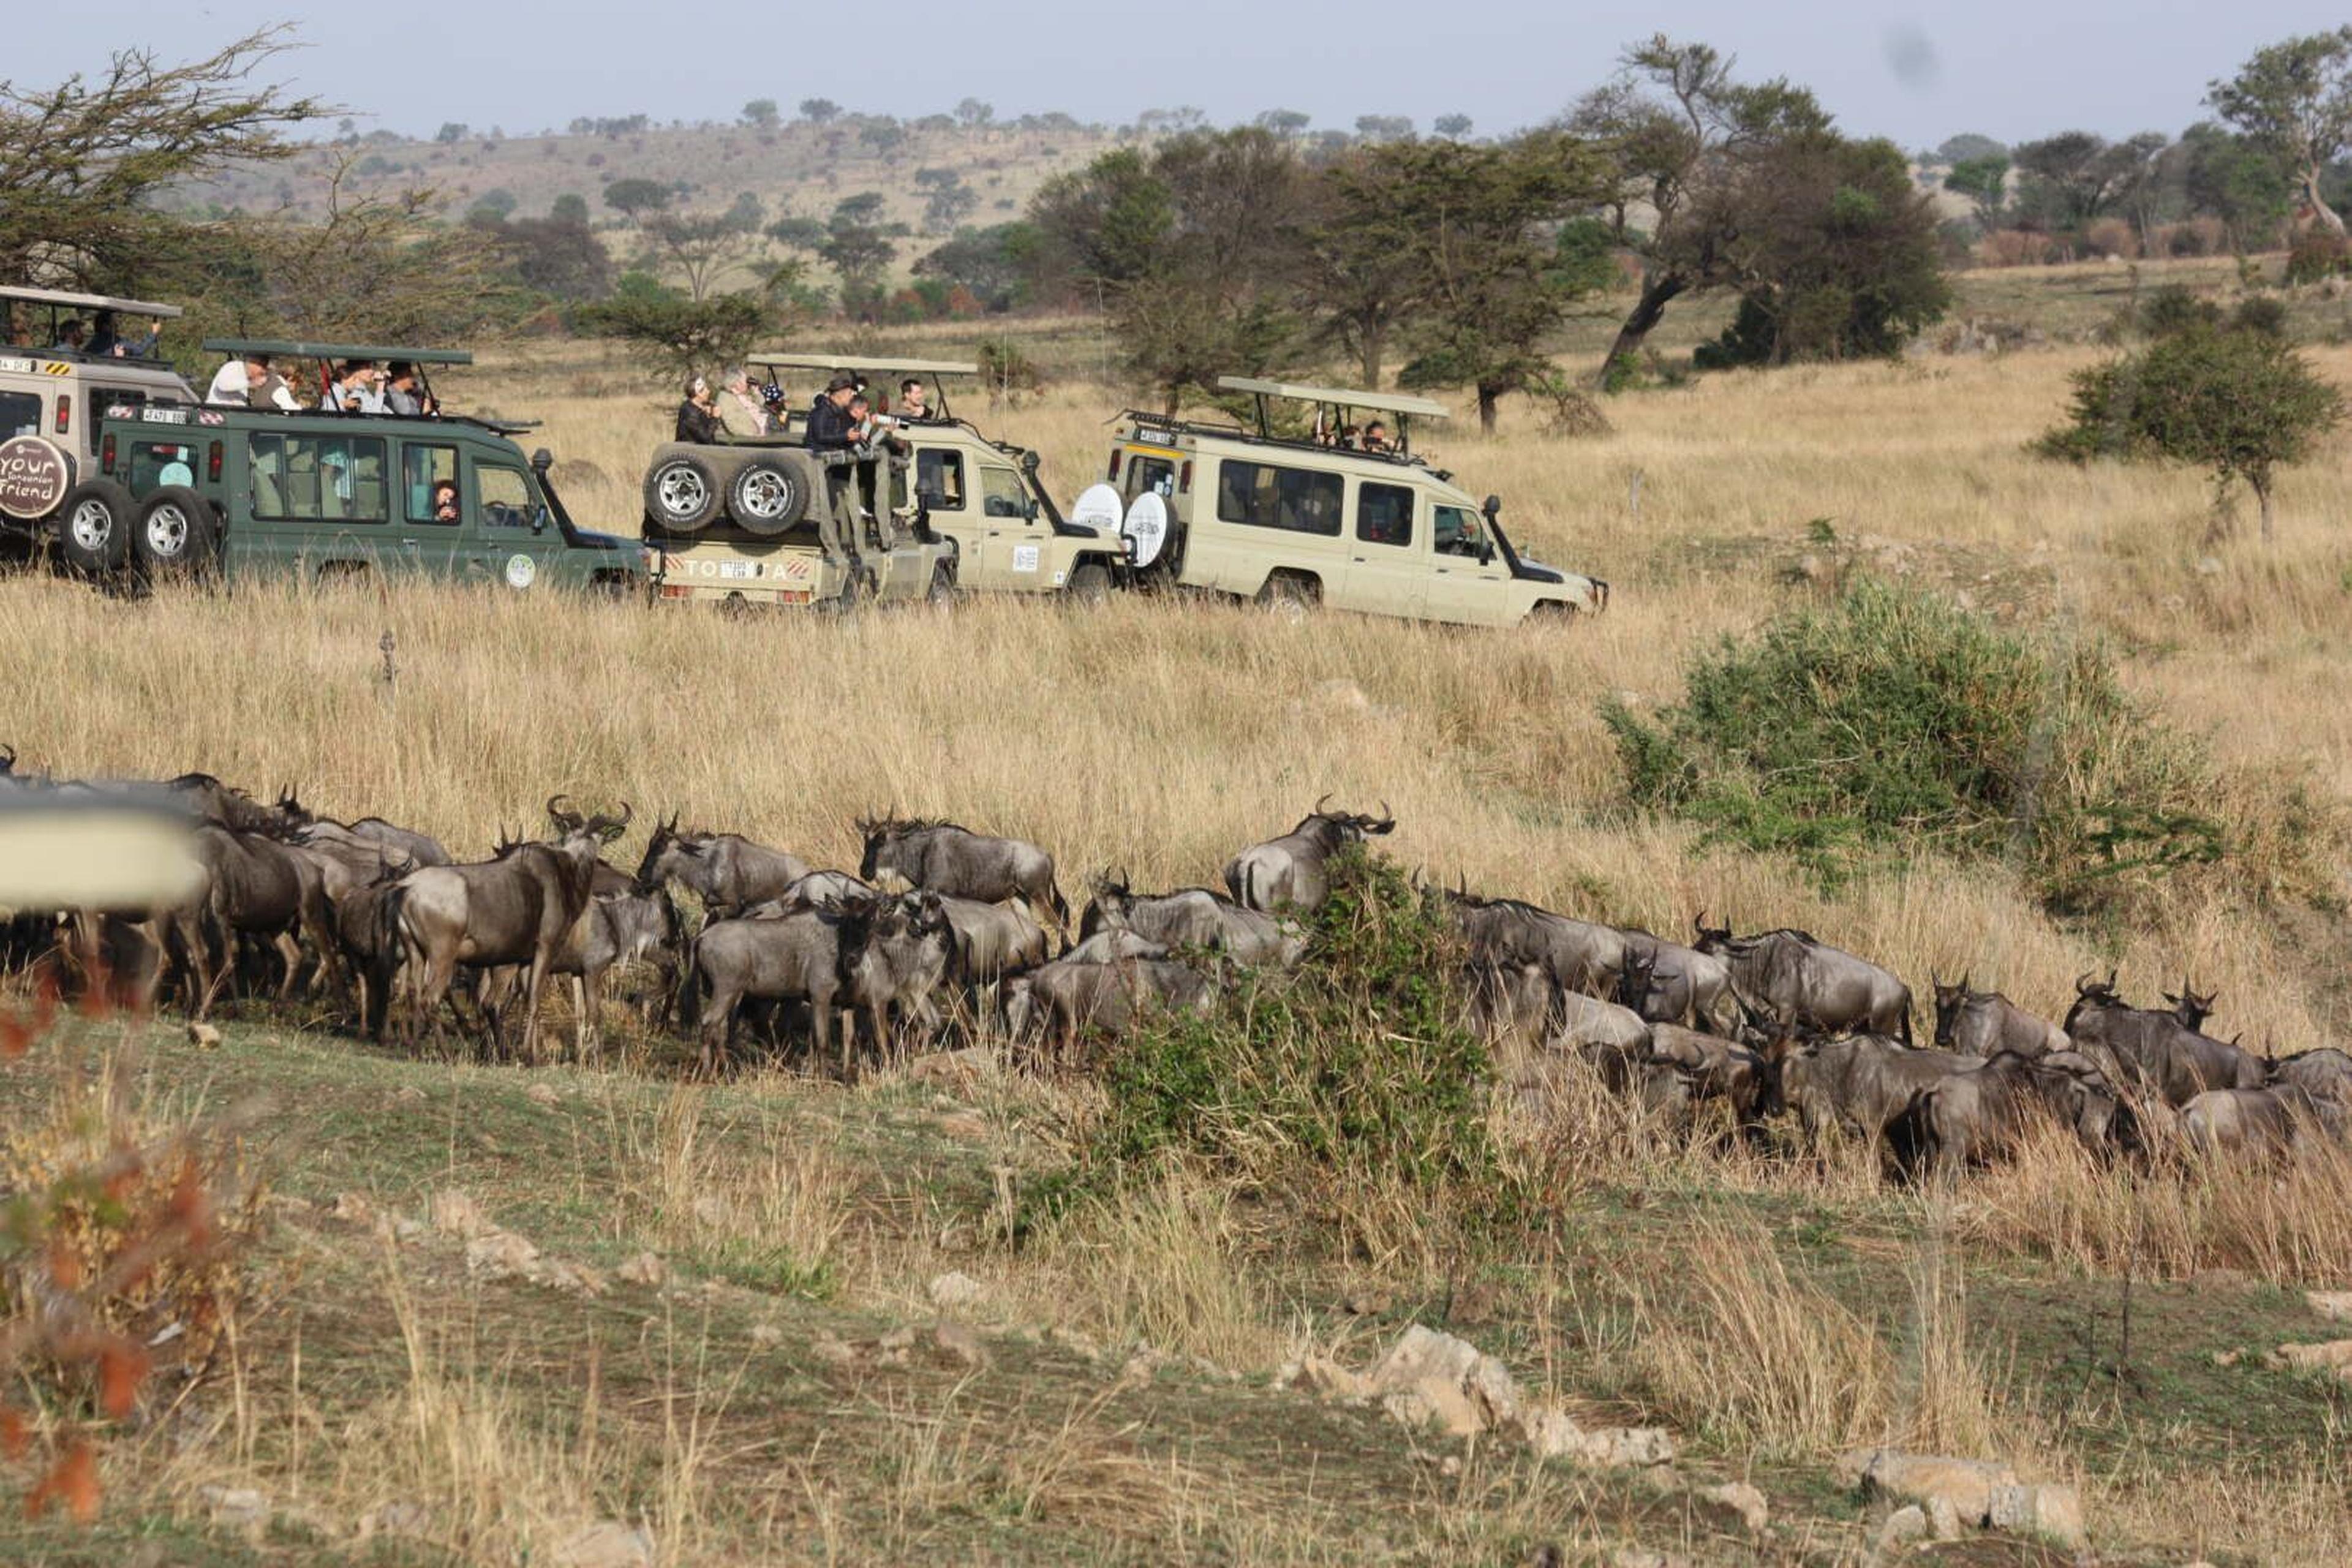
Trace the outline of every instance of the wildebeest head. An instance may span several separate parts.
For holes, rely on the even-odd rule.
[[[1934,1044],[1937,1048],[1951,1049],[1955,1039],[1957,1022],[1970,995],[1970,977],[1966,972],[1957,984],[1947,986],[1931,972],[1931,984],[1935,998],[1936,1024]]]
[[[1319,798],[1314,810],[1293,830],[1295,835],[1309,837],[1333,850],[1362,841],[1367,837],[1391,834],[1396,823],[1385,801],[1381,802],[1380,816],[1326,810],[1328,795]]]
[[[1693,926],[1695,936],[1693,946],[1695,951],[1710,955],[1719,954],[1733,941],[1733,930],[1729,926],[1711,927],[1706,924],[1706,911],[1702,910],[1694,916]]]
[[[854,826],[860,836],[863,845],[859,874],[862,879],[870,881],[877,876],[884,850],[905,835],[912,825],[896,817],[860,817],[855,820]]]
[[[651,893],[673,876],[683,877],[688,864],[703,857],[708,851],[709,835],[679,829],[677,814],[672,813],[667,818],[656,820],[635,879],[641,892]]]
[[[1653,994],[1679,977],[1675,973],[1657,973],[1655,952],[1641,953],[1629,952],[1623,966],[1619,972],[1615,999],[1618,1004],[1639,1014],[1648,1003]]]
[[[569,795],[559,794],[550,797],[546,807],[548,815],[565,844],[576,840],[609,843],[622,836],[633,816],[633,807],[624,801],[619,816],[598,814],[584,816],[569,804]]]
[[[1115,875],[1106,869],[1094,882],[1091,901],[1081,921],[1079,936],[1082,941],[1104,929],[1128,929],[1135,900],[1129,872],[1123,868]]]
[[[2093,971],[2077,976],[2075,983],[2076,997],[2061,1026],[2070,1035],[2074,1033],[2078,1020],[2086,1011],[2120,1007],[2123,1004],[2116,991],[2116,971],[2113,968],[2104,982],[2095,979]]]
[[[309,826],[317,820],[316,815],[299,802],[296,786],[289,784],[281,787],[273,809],[282,823],[289,827],[295,828]]]
[[[2193,990],[2185,975],[2179,994],[2163,993],[2163,999],[2173,1005],[2174,1015],[2184,1027],[2193,1032],[2202,1032],[2202,1026],[2211,1013],[2218,993],[2200,994]]]

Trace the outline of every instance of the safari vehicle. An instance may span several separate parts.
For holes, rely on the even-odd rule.
[[[460,416],[401,416],[333,411],[122,404],[107,406],[99,429],[97,468],[110,503],[131,518],[131,557],[146,579],[289,574],[325,579],[391,572],[503,584],[515,591],[567,587],[625,593],[645,581],[644,552],[636,541],[581,529],[571,519],[548,476],[552,456],[542,448],[527,460],[512,438],[530,425]],[[464,352],[240,339],[206,341],[208,353],[266,353],[275,361],[402,360],[422,368],[471,363]]]
[[[119,491],[98,476],[101,411],[110,406],[192,406],[197,396],[184,377],[153,353],[152,335],[140,333],[122,339],[122,353],[100,338],[80,348],[0,347],[0,531],[37,545],[47,544],[75,572],[94,577],[119,571],[129,558],[129,520]],[[88,317],[102,329],[136,321],[159,321],[179,318],[181,308],[154,302],[35,288],[0,287],[0,312],[14,317],[26,344],[58,344],[65,322]]]
[[[1366,613],[1470,625],[1512,626],[1535,618],[1600,612],[1608,600],[1608,584],[1520,556],[1499,525],[1500,498],[1479,502],[1410,450],[1411,420],[1447,417],[1444,405],[1413,396],[1225,376],[1218,385],[1254,402],[1253,426],[1127,411],[1112,444],[1107,479],[1126,510],[1121,530],[1134,540],[1137,563],[1149,579],[1245,598],[1294,616],[1318,605]],[[1363,451],[1317,437],[1278,434],[1271,405],[1277,400],[1313,405],[1312,432],[1339,431],[1351,410],[1393,419],[1399,428],[1393,451]]]
[[[644,531],[660,597],[717,601],[730,609],[811,604],[846,610],[866,597],[880,602],[949,599],[957,589],[964,570],[959,542],[932,531],[921,508],[904,505],[904,469],[882,447],[861,450],[845,460],[861,471],[849,491],[887,488],[888,499],[873,498],[868,519],[854,500],[836,516],[824,459],[805,448],[806,413],[803,410],[777,433],[709,445],[670,441],[656,448],[644,479]],[[770,353],[751,356],[747,363],[772,378],[817,362],[811,357]],[[908,374],[937,374],[937,363],[908,361]]]

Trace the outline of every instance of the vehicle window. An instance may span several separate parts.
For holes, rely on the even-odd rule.
[[[195,447],[184,442],[142,442],[134,443],[131,449],[130,487],[135,495],[143,496],[163,486],[191,486],[194,483]]]
[[[403,447],[402,486],[404,516],[411,523],[457,524],[461,518],[457,489],[457,451],[453,446],[408,444]]]
[[[85,425],[90,455],[97,456],[100,447],[101,422],[98,416],[113,408],[137,408],[150,400],[146,390],[136,388],[95,386],[89,389],[89,405],[92,416]]]
[[[41,433],[42,402],[39,395],[0,391],[0,439]]]
[[[380,437],[268,434],[257,432],[250,437],[249,453],[254,516],[267,520],[380,522],[386,519],[384,487],[385,442]]]
[[[509,467],[477,466],[476,476],[479,513],[486,526],[500,528],[528,528],[533,519],[536,505],[526,476],[521,469]]]
[[[965,505],[965,481],[961,453],[950,450],[925,449],[919,451],[917,460],[917,484],[919,500],[933,508],[950,510],[961,510]]]
[[[1433,544],[1438,552],[1471,556],[1480,554],[1486,538],[1479,516],[1469,509],[1451,506],[1437,506],[1433,514]]]
[[[982,486],[983,512],[987,517],[1019,519],[1026,515],[1025,497],[1016,473],[1010,468],[983,465],[981,470]]]
[[[1360,542],[1393,546],[1408,546],[1412,543],[1415,492],[1412,488],[1367,481],[1360,484],[1356,512],[1356,536]]]
[[[1159,494],[1164,498],[1172,498],[1175,489],[1176,469],[1173,462],[1166,458],[1138,455],[1128,464],[1126,497],[1129,500],[1146,491]]]
[[[1344,480],[1340,475],[1227,458],[1220,464],[1218,517],[1224,521],[1335,537],[1340,533]]]

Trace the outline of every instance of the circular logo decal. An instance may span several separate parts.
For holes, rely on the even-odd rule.
[[[43,519],[55,510],[69,485],[69,468],[63,455],[54,444],[37,436],[19,436],[0,443],[0,513],[20,520]]]
[[[528,588],[535,582],[536,563],[531,556],[518,553],[509,557],[505,566],[504,576],[509,585],[519,590]]]

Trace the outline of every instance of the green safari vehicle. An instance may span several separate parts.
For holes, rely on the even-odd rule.
[[[638,541],[581,528],[571,519],[548,475],[552,455],[542,447],[527,458],[512,438],[532,426],[463,416],[347,413],[335,409],[122,404],[105,408],[99,437],[99,473],[129,520],[132,561],[147,580],[294,575],[320,580],[389,573],[500,584],[516,592],[576,589],[618,594],[640,591],[646,580],[644,548]],[[466,352],[226,338],[204,342],[207,353],[268,355],[272,362],[402,361],[419,369],[471,363]]]

